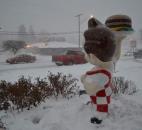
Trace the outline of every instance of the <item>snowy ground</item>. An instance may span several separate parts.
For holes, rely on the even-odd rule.
[[[110,107],[110,114],[107,119],[104,120],[103,124],[99,127],[90,123],[89,120],[92,115],[92,107],[88,105],[84,105],[85,100],[89,98],[86,95],[82,96],[77,96],[69,100],[61,99],[56,100],[52,99],[46,101],[46,103],[42,103],[38,108],[35,108],[29,111],[25,111],[20,113],[14,112],[7,112],[9,113],[0,112],[0,115],[4,122],[6,123],[9,130],[97,130],[95,129],[102,130],[142,130],[142,100],[141,102],[142,96],[142,84],[141,80],[142,72],[142,61],[136,61],[131,57],[122,57],[117,66],[117,72],[115,75],[123,76],[127,79],[132,80],[136,83],[137,87],[140,89],[139,92],[132,96],[124,95],[112,100]],[[79,79],[81,78],[79,77],[93,66],[89,63],[81,65],[65,66],[57,66],[51,62],[51,57],[45,56],[37,56],[37,62],[29,64],[24,64],[10,65],[5,63],[5,59],[10,56],[7,54],[0,54],[0,80],[14,81],[18,79],[20,75],[30,76],[35,77],[45,77],[48,71],[50,71],[54,73],[59,72],[66,74],[70,74]],[[80,88],[84,88],[79,80],[78,84]]]

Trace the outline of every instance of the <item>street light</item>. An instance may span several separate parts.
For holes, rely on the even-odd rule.
[[[84,14],[81,13],[75,16],[76,17],[78,18],[78,39],[79,49],[80,47],[80,16]]]

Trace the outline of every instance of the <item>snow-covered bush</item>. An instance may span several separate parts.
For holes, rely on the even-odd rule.
[[[4,124],[0,118],[0,130],[6,130],[6,128]]]
[[[125,78],[123,77],[113,77],[112,82],[113,90],[113,94],[116,95],[124,94],[131,95],[137,92],[137,88],[134,82],[130,80],[125,80]]]
[[[9,96],[9,100],[13,103],[17,110],[22,110],[22,112],[24,108],[30,109],[31,107],[36,106],[43,100],[41,98],[40,101],[37,101],[37,97],[35,100],[34,98],[35,96],[34,95],[36,92],[40,95],[39,93],[41,93],[38,90],[36,91],[37,88],[34,85],[31,81],[31,80],[30,76],[29,78],[25,78],[23,75],[22,77],[17,80],[19,81],[17,81],[10,86],[9,86],[8,90]]]
[[[69,98],[76,94],[77,94],[77,92],[79,88],[80,87],[78,87],[76,82],[79,81],[75,78],[74,77],[73,79],[71,74],[67,75],[63,75],[63,74],[58,72],[57,74],[52,74],[54,73],[49,72],[47,76],[48,78],[49,83],[49,87],[53,89],[53,96],[55,96],[55,98],[56,98],[61,95],[61,96],[65,98]]]
[[[7,110],[9,107],[8,99],[9,101],[8,97],[9,99],[9,94],[8,89],[10,85],[11,87],[11,83],[7,82],[3,80],[1,80],[0,83],[0,110]]]
[[[23,111],[24,107],[25,108],[28,110],[32,108],[33,107],[37,107],[40,103],[45,101],[47,98],[54,97],[57,99],[60,95],[61,96],[68,99],[77,93],[78,87],[76,81],[78,80],[74,78],[73,79],[71,75],[64,75],[61,73],[54,74],[50,72],[49,71],[47,77],[43,78],[43,79],[38,77],[36,78],[34,83],[32,82],[30,77],[28,78],[26,78],[23,76],[16,81],[17,82],[12,83],[4,81],[0,81],[0,110],[7,110],[10,108]]]

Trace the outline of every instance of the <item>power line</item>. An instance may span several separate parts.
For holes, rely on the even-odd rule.
[[[0,35],[46,35],[44,36],[49,35],[47,36],[52,35],[67,35],[74,34],[78,34],[79,32],[75,31],[69,32],[59,32],[55,33],[57,32],[51,33],[30,33],[20,32],[16,32],[4,31],[0,31]],[[80,34],[81,33],[83,32],[80,32]]]

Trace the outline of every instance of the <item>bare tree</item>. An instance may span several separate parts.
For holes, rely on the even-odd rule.
[[[2,46],[5,50],[9,50],[13,52],[15,55],[17,52],[17,51],[25,47],[26,47],[26,43],[23,41],[22,41],[8,40],[3,42],[3,46]]]

